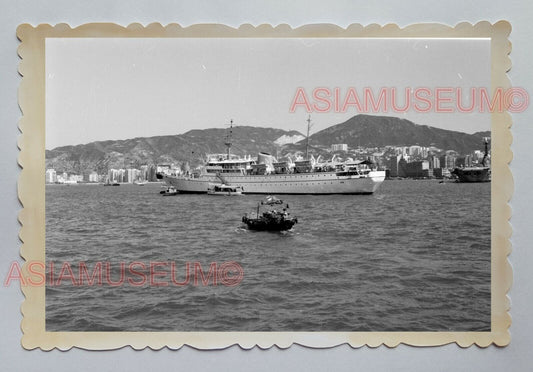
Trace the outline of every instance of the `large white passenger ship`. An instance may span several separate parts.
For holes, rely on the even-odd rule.
[[[219,183],[242,188],[243,194],[371,194],[376,191],[385,178],[385,171],[380,171],[374,168],[373,164],[367,161],[337,162],[320,162],[308,160],[277,162],[274,157],[266,153],[260,153],[256,159],[239,157],[231,153],[231,128],[230,134],[226,140],[227,154],[212,154],[207,156],[207,162],[198,170],[179,176],[161,175],[165,182],[182,193],[207,193],[210,184]]]

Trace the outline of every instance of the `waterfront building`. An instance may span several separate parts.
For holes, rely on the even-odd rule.
[[[455,156],[446,154],[446,155],[441,156],[439,160],[440,160],[440,166],[443,168],[452,169],[456,167],[456,158]]]
[[[439,178],[449,178],[451,177],[451,173],[449,169],[443,168],[435,168],[434,170],[433,168],[433,173],[434,177]]]
[[[407,148],[407,154],[413,157],[423,158],[427,158],[429,151],[428,147],[425,147],[417,145],[413,145]]]
[[[69,180],[68,175],[66,172],[61,173],[63,174],[57,176],[57,182],[60,183],[64,183]]]
[[[108,175],[107,177],[109,182],[112,183],[117,182],[117,180],[118,170],[112,168],[108,170]]]
[[[118,170],[117,181],[118,182],[124,183],[127,182],[127,172],[126,170],[121,168],[121,169]]]
[[[429,166],[429,160],[421,160],[423,161],[418,161],[406,163],[406,167],[405,171],[406,173],[406,177],[421,178],[433,177],[433,170]]]
[[[417,145],[413,145],[409,147],[409,155],[412,156],[420,156],[421,154],[421,146]]]
[[[57,174],[55,170],[53,169],[47,169],[46,171],[46,175],[45,182],[48,183],[53,183],[57,182]]]
[[[68,181],[72,183],[76,183],[83,182],[83,179],[84,181],[83,175],[77,175],[73,174],[68,177]]]
[[[132,183],[133,183],[136,181],[140,180],[141,175],[141,171],[137,169],[131,168],[127,170],[127,174],[125,182]]]
[[[95,182],[93,183],[99,182],[99,176],[97,172],[94,171],[90,173],[88,178],[89,182]]]
[[[108,171],[107,179],[108,177],[109,182],[114,183],[122,183],[127,182],[127,174],[125,169],[113,169],[113,168]]]
[[[157,172],[160,173],[168,175],[171,175],[172,173],[172,169],[174,168],[174,164],[158,164],[157,167]]]
[[[344,152],[348,151],[348,147],[347,144],[332,144],[331,147],[331,151],[344,151]]]
[[[470,154],[465,156],[465,167],[471,167],[473,166],[473,162],[472,155],[471,156]]]
[[[129,183],[133,183],[135,179],[135,169],[129,168],[131,169],[127,169],[127,180],[125,180]]]
[[[149,166],[147,165],[142,165],[140,168],[140,173],[139,177],[141,181],[146,181],[148,180],[149,172]]]
[[[429,159],[430,170],[431,169],[436,169],[441,168],[441,166],[440,159],[436,156],[431,156]]]
[[[403,178],[407,177],[407,160],[402,156],[398,162],[398,177],[403,177]]]
[[[397,156],[392,156],[389,160],[388,169],[389,167],[389,177],[398,177],[399,175],[399,162],[402,157],[401,155],[395,155]]]
[[[147,179],[148,181],[153,182],[157,181],[157,176],[156,178],[157,173],[157,169],[155,165],[150,165],[148,169],[148,174]]]
[[[473,165],[472,155],[467,155],[463,157],[458,157],[456,160],[456,167],[472,167]]]

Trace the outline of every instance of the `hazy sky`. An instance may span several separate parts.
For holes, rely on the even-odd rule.
[[[395,87],[402,92],[407,87],[464,87],[490,87],[490,41],[486,39],[453,40],[449,39],[220,39],[176,38],[171,39],[131,38],[48,38],[46,42],[46,148],[105,140],[184,133],[188,130],[226,126],[232,118],[236,125],[262,126],[306,131],[307,112],[300,106],[294,113],[289,110],[298,88],[303,87],[310,96],[314,88],[325,87],[332,90],[337,87],[343,92],[353,86],[359,93],[365,87],[371,87],[377,93],[381,87]],[[404,114],[391,112],[382,114],[406,118],[416,123],[471,133],[490,129],[489,114],[439,113],[418,113],[412,110]],[[352,107],[344,113],[312,113],[312,133],[344,121],[359,113]]]

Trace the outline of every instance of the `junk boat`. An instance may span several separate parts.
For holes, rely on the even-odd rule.
[[[485,149],[484,156],[481,163],[482,166],[455,168],[451,173],[458,177],[458,182],[464,183],[491,182],[491,170],[490,166],[487,166],[488,158],[488,145],[490,138],[485,136],[484,141]]]
[[[185,175],[176,175],[157,174],[158,178],[164,180],[168,186],[173,186],[181,193],[206,193],[210,184],[220,183],[234,187],[241,187],[244,194],[373,194],[385,179],[385,171],[379,170],[372,162],[366,161],[337,162],[333,159],[324,163],[308,157],[309,136],[307,135],[306,158],[298,160],[279,161],[271,155],[263,152],[259,153],[256,160],[249,157],[240,157],[231,153],[233,120],[231,121],[229,133],[224,141],[227,148],[226,154],[208,154],[206,163],[196,171],[189,172]],[[310,117],[307,121],[309,133]]]
[[[214,184],[209,186],[207,193],[209,195],[232,196],[237,195],[242,195],[242,187],[238,186],[233,186],[222,184]]]
[[[282,210],[274,209],[274,205],[282,205],[283,201],[272,196],[268,196],[265,201],[258,203],[257,210],[254,217],[246,214],[242,217],[242,222],[246,224],[249,229],[263,231],[281,231],[290,230],[298,221],[296,217],[291,217],[287,211],[289,207],[288,203]],[[267,210],[260,213],[261,205],[265,205],[269,207]]]

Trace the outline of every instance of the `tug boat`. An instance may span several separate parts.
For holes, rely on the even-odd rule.
[[[274,205],[282,205],[283,201],[272,196],[268,196],[265,201],[260,202],[257,207],[256,216],[254,217],[246,213],[242,218],[242,222],[247,225],[248,229],[262,231],[283,231],[290,230],[298,221],[298,219],[290,216],[287,210],[289,209],[289,205],[287,203],[281,210],[274,208]],[[260,211],[262,205],[265,205],[269,207],[266,211]]]

